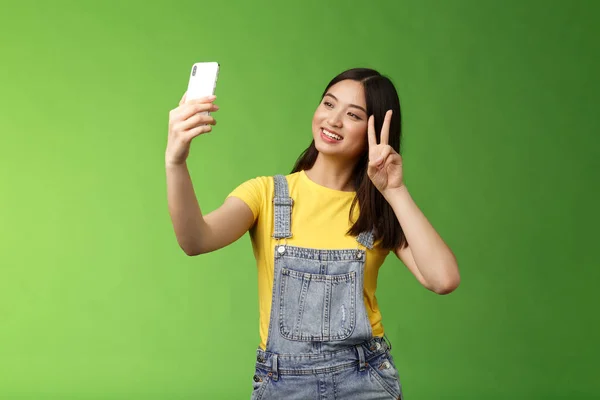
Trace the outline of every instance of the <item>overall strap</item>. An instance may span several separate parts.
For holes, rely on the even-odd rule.
[[[275,187],[273,200],[274,208],[274,230],[273,237],[277,239],[292,237],[291,228],[291,214],[293,203],[293,199],[289,195],[288,184],[284,175],[274,175],[274,181]]]
[[[357,238],[357,241],[364,246],[369,249],[372,249],[374,244],[374,236],[372,231],[368,231],[368,232],[365,231],[360,233]]]

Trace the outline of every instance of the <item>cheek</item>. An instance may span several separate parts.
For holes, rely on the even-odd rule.
[[[312,123],[312,127],[313,133],[315,133],[319,126],[318,120],[316,114],[313,118]]]
[[[317,109],[313,115],[313,122],[321,121],[324,119],[324,115],[325,113],[319,109]]]
[[[351,131],[352,141],[352,147],[357,154],[362,153],[368,146],[366,126],[364,127],[357,127]]]
[[[365,124],[356,124],[356,125],[352,127],[350,133],[353,139],[356,143],[360,143],[367,142],[367,125]]]
[[[313,131],[318,130],[325,118],[324,113],[317,110],[314,114],[313,116],[312,123]]]

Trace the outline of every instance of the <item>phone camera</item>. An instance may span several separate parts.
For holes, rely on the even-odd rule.
[[[195,76],[197,67],[198,66],[194,65],[192,73],[192,76]]]

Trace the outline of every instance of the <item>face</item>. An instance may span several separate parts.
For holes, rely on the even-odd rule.
[[[316,148],[321,154],[334,155],[345,158],[356,158],[367,148],[367,125],[368,117],[366,111],[366,104],[364,90],[361,83],[353,80],[343,80],[330,87],[315,112],[312,123],[312,130]]]

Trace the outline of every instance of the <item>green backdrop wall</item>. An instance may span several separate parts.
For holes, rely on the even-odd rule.
[[[325,84],[340,71],[357,66],[373,67],[392,78],[400,93],[404,116],[404,151],[406,182],[414,198],[457,255],[462,275],[461,287],[449,296],[438,296],[422,288],[395,257],[388,258],[381,271],[378,296],[407,399],[588,399],[600,397],[598,285],[599,163],[599,1],[350,1],[2,1],[0,16],[0,363],[0,399],[249,399],[258,335],[256,271],[248,236],[219,252],[187,258],[176,243],[167,211],[164,166],[168,114],[184,93],[191,64],[200,61],[220,61],[218,127],[194,142],[189,166],[203,211],[216,209],[236,185],[255,176],[289,172],[297,156],[310,141],[311,118]]]

